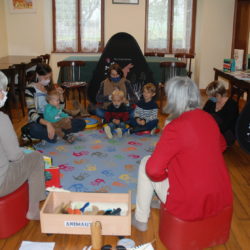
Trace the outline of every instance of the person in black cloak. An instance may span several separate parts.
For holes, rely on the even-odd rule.
[[[236,126],[236,137],[239,144],[246,152],[250,153],[250,101],[248,101],[248,102],[243,109],[238,118]]]
[[[137,42],[134,37],[129,34],[124,32],[120,32],[112,36],[108,42],[101,56],[94,72],[88,88],[88,97],[91,103],[95,104],[99,102],[96,98],[102,82],[108,77],[109,69],[112,64],[118,64],[122,69],[123,73],[123,77],[130,81],[130,83],[137,100],[139,100],[141,96],[142,92],[142,86],[147,82],[152,82],[152,73],[149,68],[140,48]],[[130,104],[134,104],[130,100],[134,98],[129,96]],[[95,113],[95,111],[89,110],[91,113]]]

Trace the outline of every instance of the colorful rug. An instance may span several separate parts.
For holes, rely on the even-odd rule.
[[[132,190],[132,204],[135,204],[138,168],[140,161],[144,156],[152,153],[160,135],[125,135],[121,138],[114,137],[113,139],[108,139],[102,130],[86,130],[77,134],[77,140],[72,144],[67,144],[61,140],[54,144],[47,143],[44,145],[37,145],[35,148],[45,155],[52,157],[53,166],[59,166],[61,177],[60,181],[63,188],[75,192],[100,192],[125,193]]]

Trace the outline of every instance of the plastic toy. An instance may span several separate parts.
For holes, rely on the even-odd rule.
[[[87,117],[89,118],[84,118],[84,119],[86,123],[86,127],[84,128],[94,128],[98,126],[98,120],[93,118],[91,118]]]

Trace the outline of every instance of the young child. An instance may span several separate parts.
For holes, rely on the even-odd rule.
[[[157,120],[158,112],[158,107],[156,103],[153,98],[156,94],[156,89],[155,85],[151,83],[148,83],[143,86],[143,98],[137,103],[134,114],[134,118],[131,120],[130,124],[132,127],[129,131],[130,133],[134,133],[149,130],[151,130],[151,134],[153,134],[158,123],[158,118]]]
[[[112,92],[111,98],[112,102],[107,108],[107,112],[106,110],[104,117],[107,124],[104,128],[104,130],[108,138],[111,139],[113,136],[113,132],[116,131],[118,137],[122,137],[123,133],[123,129],[127,128],[126,127],[126,122],[127,122],[129,118],[129,114],[128,109],[125,103],[126,102],[124,94],[124,92],[120,90],[117,89]]]
[[[59,94],[56,90],[52,90],[48,92],[47,96],[47,100],[48,104],[45,106],[44,115],[44,119],[50,122],[55,129],[55,133],[60,137],[69,143],[73,143],[75,141],[75,137],[71,134],[66,134],[63,130],[71,129],[71,120],[69,115],[63,112],[61,107],[60,106]]]

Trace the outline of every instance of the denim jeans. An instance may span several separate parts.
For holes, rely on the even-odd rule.
[[[119,128],[123,129],[122,130],[126,128],[126,124],[124,122],[120,122],[118,125],[111,122],[107,124],[109,125],[108,126],[111,128],[111,132],[114,132],[115,129]]]
[[[137,120],[133,118],[130,122],[130,124],[137,132],[142,131],[151,130],[156,127],[157,127],[158,123],[158,119],[157,119],[150,121],[144,125],[143,126],[141,125],[137,125],[139,124],[135,121]]]
[[[53,139],[50,139],[49,140],[46,126],[40,124],[35,122],[31,122],[29,128],[30,129],[29,132],[31,137],[34,138],[44,140],[51,143],[55,143],[57,138],[56,134]],[[74,133],[78,132],[84,129],[86,125],[85,121],[81,119],[72,119],[71,122],[71,129],[65,130],[64,129],[65,134]]]

